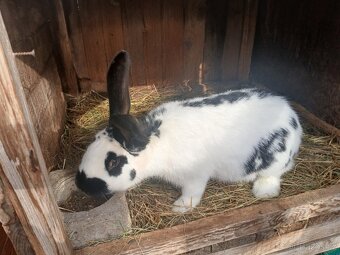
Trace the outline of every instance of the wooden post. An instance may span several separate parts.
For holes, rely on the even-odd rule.
[[[213,252],[218,248],[218,244],[228,243],[238,246],[234,249],[227,244],[222,252],[217,254],[248,254],[253,255],[279,253],[284,250],[307,244],[323,241],[327,238],[338,237],[335,241],[339,240],[340,230],[340,183],[323,189],[315,190],[289,197],[277,199],[246,207],[232,210],[219,214],[172,227],[121,239],[99,244],[95,246],[86,247],[76,251],[76,255],[91,255],[112,254],[127,255],[132,254],[144,255],[181,254],[211,246]],[[310,246],[309,254],[315,254],[321,248],[325,249],[334,247],[334,239],[321,247]],[[242,246],[236,245],[241,240]]]
[[[258,0],[229,0],[228,4],[227,21],[223,55],[222,62],[222,80],[239,80],[243,81],[248,80],[249,76],[252,52],[255,34],[257,10]]]
[[[64,229],[63,222],[49,185],[46,166],[31,118],[16,65],[12,50],[2,16],[0,11],[0,114],[1,118],[0,125],[0,175],[3,186],[3,193],[6,198],[5,202],[13,208],[24,232],[35,254],[72,254],[72,249]],[[0,220],[4,221],[6,214],[2,209]],[[13,239],[14,235],[8,234],[16,246],[17,240]],[[25,254],[22,250],[16,250]]]
[[[56,14],[56,27],[57,33],[58,45],[60,56],[62,73],[61,78],[63,84],[62,84],[64,91],[68,93],[73,95],[77,95],[79,91],[78,86],[78,80],[76,72],[74,67],[71,46],[67,30],[67,27],[65,19],[64,10],[61,0],[54,0],[50,3],[54,5],[54,7]]]

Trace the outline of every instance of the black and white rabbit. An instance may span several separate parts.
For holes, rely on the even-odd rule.
[[[128,76],[130,65],[128,53],[122,50],[114,59],[108,71],[107,77],[110,117],[108,127],[97,134],[94,142],[90,144],[82,159],[76,178],[77,186],[88,194],[109,193],[126,190],[138,184],[147,178],[157,176],[181,188],[182,194],[173,207],[173,211],[184,212],[198,205],[204,192],[209,178],[227,182],[253,182],[253,194],[260,199],[278,196],[280,191],[280,176],[292,168],[301,142],[302,130],[298,117],[284,98],[263,90],[255,89],[234,90],[205,97],[169,102],[161,105],[144,116],[139,118],[129,115],[130,102],[128,88]]]

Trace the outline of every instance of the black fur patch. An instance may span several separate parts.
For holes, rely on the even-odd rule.
[[[286,150],[286,138],[288,135],[288,131],[282,128],[272,133],[265,139],[261,139],[259,143],[255,149],[253,153],[245,164],[245,169],[247,174],[250,174],[254,172],[263,170],[267,168],[274,162],[275,158],[275,153],[282,152]]]
[[[295,129],[299,128],[298,127],[298,124],[296,119],[293,117],[292,116],[289,122],[291,126]]]
[[[130,179],[131,181],[135,179],[136,175],[136,173],[135,169],[132,169],[130,172]]]
[[[240,100],[244,99],[248,99],[250,96],[247,92],[239,91],[236,91],[225,94],[223,94],[217,95],[212,97],[204,98],[198,101],[187,101],[182,104],[183,106],[188,107],[201,107],[206,105],[217,106],[224,103],[225,102],[233,103]]]
[[[124,156],[117,156],[114,152],[110,151],[109,153],[108,151],[105,161],[105,167],[108,172],[110,176],[119,176],[122,172],[122,168],[127,162],[127,158]]]
[[[137,118],[130,115],[115,115],[110,120],[109,126],[106,130],[108,133],[109,137],[113,138],[118,141],[121,145],[125,149],[132,154],[139,151],[144,150],[149,141],[149,137],[147,131],[146,120]]]
[[[166,109],[164,107],[160,107],[153,111],[148,114],[145,118],[146,126],[145,124],[146,130],[146,132],[147,136],[156,135],[154,136],[160,137],[160,131],[159,129],[162,123],[162,121],[156,118],[162,115],[166,112]]]
[[[106,128],[106,132],[107,132],[109,137],[116,140],[118,142],[122,145],[123,145],[125,139],[124,138],[124,137],[121,132],[117,127],[113,126],[110,126]]]
[[[263,89],[255,88],[250,91],[252,92],[258,96],[258,97],[262,99],[268,97],[273,96],[277,96],[277,95],[270,91]]]
[[[87,178],[86,174],[82,171],[78,171],[76,177],[76,186],[81,190],[87,194],[89,195],[96,196],[109,193],[107,188],[107,184],[102,180],[98,178]]]
[[[155,118],[159,116],[164,114],[166,111],[167,110],[163,107],[160,107],[150,113],[150,117]]]
[[[114,116],[111,121],[110,125],[105,129],[109,137],[114,139],[121,144],[121,146],[127,150],[130,154],[135,155],[139,152],[145,149],[145,148],[149,142],[150,137],[153,135],[160,136],[159,128],[163,122],[155,117],[157,117],[163,114],[166,110],[165,108],[161,108],[153,112],[152,112],[144,117],[137,118],[129,115]]]

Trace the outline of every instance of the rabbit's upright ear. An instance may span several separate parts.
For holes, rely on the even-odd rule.
[[[128,114],[130,109],[129,83],[130,58],[128,53],[125,51],[120,51],[115,57],[111,63],[108,70],[107,75],[107,89],[109,101],[110,115],[110,123],[112,116],[117,115],[121,115]]]

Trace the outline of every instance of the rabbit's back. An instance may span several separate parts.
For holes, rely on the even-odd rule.
[[[148,115],[160,122],[157,133],[157,137],[151,139],[151,147],[156,148],[155,152],[155,167],[161,166],[162,161],[165,169],[169,168],[165,175],[169,174],[175,177],[182,176],[190,178],[193,174],[200,174],[199,170],[212,177],[232,181],[253,179],[256,173],[269,169],[279,161],[281,168],[297,153],[300,144],[302,131],[296,114],[284,98],[261,90],[247,89],[243,90],[231,91],[206,97],[166,103],[157,108]]]

